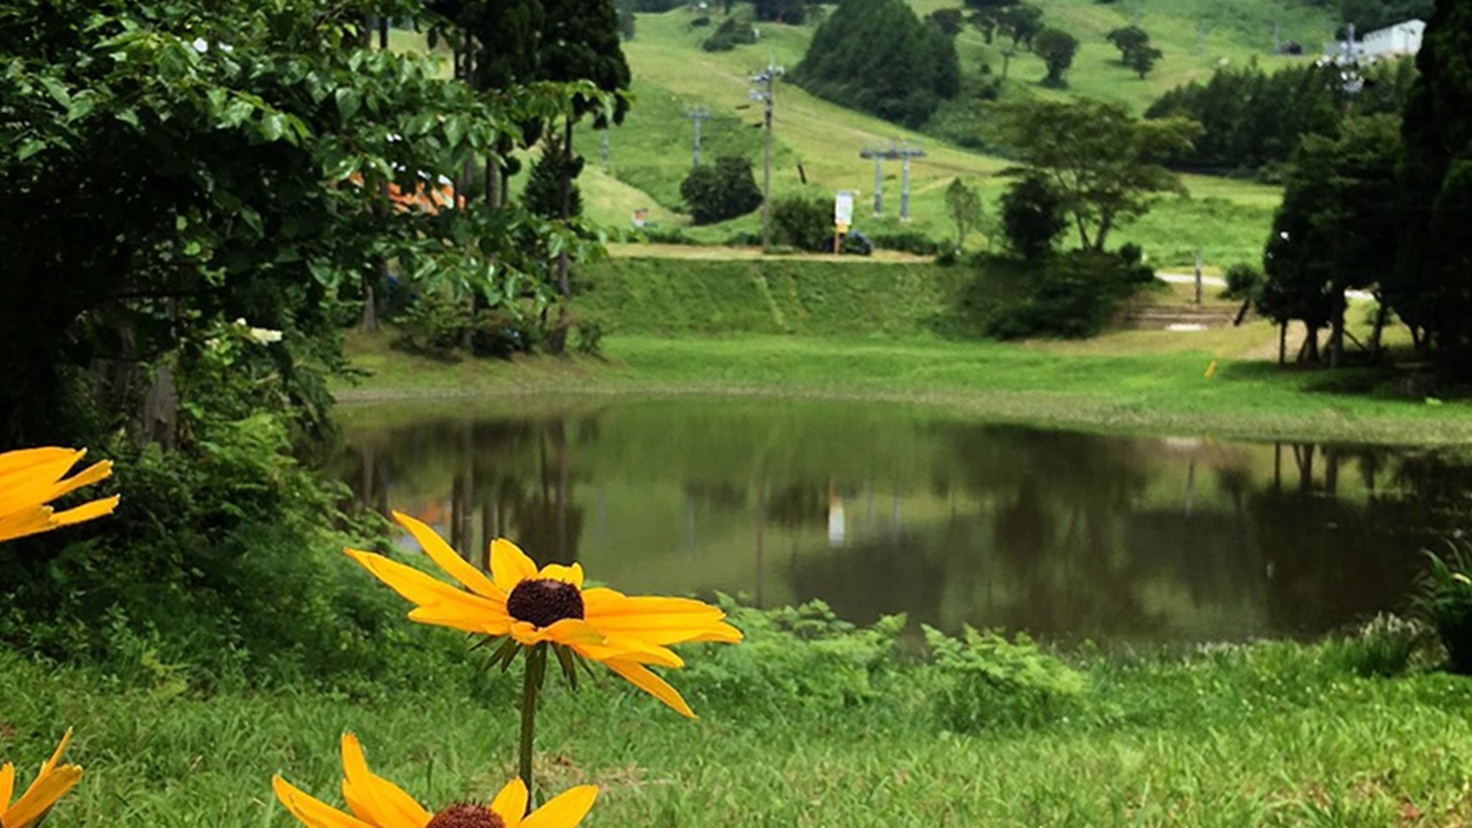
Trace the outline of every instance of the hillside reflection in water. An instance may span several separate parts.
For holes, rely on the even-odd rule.
[[[583,561],[593,576],[628,592],[740,594],[763,607],[819,598],[856,623],[894,612],[952,631],[964,624],[1024,631],[1049,640],[1168,643],[1321,633],[1383,611],[1404,609],[1423,547],[1433,546],[1456,527],[1472,487],[1468,458],[1431,450],[1105,436],[987,424],[894,406],[780,401],[669,400],[454,417],[390,407],[354,411],[337,471],[359,498],[381,510],[399,509],[431,522],[466,555],[482,563],[489,537],[509,536],[540,561]]]

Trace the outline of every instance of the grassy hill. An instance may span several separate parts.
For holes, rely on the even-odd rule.
[[[648,209],[653,228],[676,229],[700,243],[721,243],[736,234],[760,231],[759,213],[709,227],[693,228],[680,213],[679,184],[689,170],[693,127],[683,113],[699,106],[714,116],[702,128],[702,155],[707,161],[723,154],[741,154],[760,166],[760,110],[748,100],[749,74],[771,61],[789,68],[801,60],[816,25],[758,24],[759,42],[724,53],[705,53],[699,46],[722,18],[716,13],[708,26],[692,26],[698,14],[689,8],[638,16],[635,39],[623,45],[633,73],[637,102],[624,125],[611,132],[608,162],[600,162],[600,136],[587,131],[578,140],[591,161],[582,179],[589,216],[614,227],[627,228],[634,209]],[[1298,40],[1314,53],[1333,28],[1324,11],[1299,3],[1142,0],[1109,4],[1086,0],[1045,0],[1045,22],[1071,32],[1083,42],[1065,90],[1049,90],[1036,83],[1045,74],[1041,60],[1024,51],[1013,58],[1004,98],[1086,96],[1121,102],[1138,112],[1171,86],[1208,77],[1216,66],[1257,60],[1273,65],[1309,59],[1271,57],[1274,22],[1280,23],[1282,40]],[[857,227],[871,235],[913,230],[938,239],[951,235],[941,192],[957,176],[980,188],[990,213],[1008,181],[998,175],[1007,162],[819,100],[791,84],[779,83],[774,98],[773,197],[796,193],[827,197],[840,188],[858,191]],[[1162,202],[1148,218],[1120,229],[1116,241],[1140,243],[1157,265],[1186,265],[1200,246],[1208,264],[1258,260],[1278,194],[1277,188],[1241,181],[1187,177],[1192,199]],[[919,143],[927,154],[911,163],[911,223],[898,222],[901,166],[892,160],[884,166],[884,217],[871,217],[875,166],[857,155],[862,147],[893,141]],[[1166,56],[1145,81],[1120,64],[1117,51],[1103,37],[1110,29],[1131,23],[1138,8],[1140,24]],[[1001,54],[970,28],[956,41],[966,77],[978,76],[983,60],[1000,70]],[[950,4],[942,0],[913,0],[921,15]]]
[[[580,180],[587,216],[609,227],[627,230],[634,210],[647,210],[651,230],[679,232],[693,241],[712,245],[761,230],[759,212],[707,227],[691,227],[679,196],[679,185],[690,169],[693,126],[683,113],[701,107],[712,115],[702,128],[702,155],[707,161],[730,153],[751,159],[761,175],[761,110],[748,99],[749,74],[771,62],[791,68],[801,60],[818,22],[797,26],[761,23],[759,42],[722,53],[707,53],[699,47],[723,18],[716,12],[705,26],[693,25],[700,14],[688,7],[661,14],[639,14],[635,39],[623,45],[632,70],[635,104],[625,123],[609,132],[607,158],[600,152],[604,136],[584,127],[577,145],[590,161]],[[1281,25],[1281,40],[1298,40],[1313,54],[1333,31],[1331,17],[1302,1],[1235,0],[1227,3],[1204,0],[1039,0],[1046,23],[1073,33],[1082,42],[1065,90],[1042,88],[1043,63],[1026,51],[1013,57],[1002,98],[1087,96],[1119,102],[1139,112],[1169,87],[1209,77],[1214,68],[1257,60],[1270,67],[1311,59],[1270,56],[1275,23]],[[996,201],[1008,182],[999,174],[1009,162],[812,97],[794,85],[778,82],[775,93],[772,183],[774,198],[799,193],[828,199],[839,189],[856,190],[856,228],[872,236],[912,231],[940,240],[952,234],[941,193],[958,176],[981,191],[989,215],[996,216]],[[1116,230],[1115,243],[1139,243],[1157,267],[1189,265],[1199,247],[1207,264],[1222,267],[1238,261],[1258,261],[1280,191],[1254,182],[1187,176],[1191,199],[1166,199],[1145,219]],[[901,179],[899,162],[884,164],[884,215],[873,217],[874,165],[857,154],[866,146],[904,141],[923,146],[926,155],[911,161],[911,222],[898,221]],[[1165,56],[1145,81],[1119,63],[1117,50],[1103,38],[1109,30],[1131,23],[1136,17]],[[983,61],[999,71],[1003,60],[997,44],[987,45],[979,32],[969,28],[956,39],[964,77],[978,78]],[[910,0],[918,15],[951,5],[950,0]],[[410,48],[414,37],[396,32],[396,46]],[[737,4],[734,14],[750,16],[749,6]]]

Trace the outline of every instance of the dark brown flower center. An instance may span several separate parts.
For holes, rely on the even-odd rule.
[[[505,823],[501,817],[484,806],[466,803],[449,806],[435,815],[424,828],[505,828]]]
[[[507,596],[507,611],[512,618],[530,623],[539,628],[547,627],[560,620],[571,618],[584,619],[584,605],[580,589],[572,584],[554,579],[533,579],[520,581]]]

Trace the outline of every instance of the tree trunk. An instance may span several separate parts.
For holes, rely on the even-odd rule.
[[[1331,331],[1328,344],[1329,356],[1329,364],[1331,368],[1338,368],[1342,362],[1343,352],[1345,307],[1346,303],[1343,288],[1336,288],[1333,304],[1331,322]]]
[[[1288,324],[1286,320],[1279,323],[1279,329],[1278,364],[1281,366],[1286,364],[1286,335]]]
[[[1378,306],[1370,340],[1370,349],[1372,356],[1378,359],[1381,355],[1383,330],[1388,317],[1388,308],[1381,298],[1377,297]]]

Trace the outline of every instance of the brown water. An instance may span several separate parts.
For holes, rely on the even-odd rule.
[[[510,536],[540,562],[581,560],[591,576],[627,592],[735,594],[764,607],[821,598],[855,623],[897,612],[950,631],[965,625],[1026,631],[1049,640],[1153,644],[1319,634],[1405,605],[1425,548],[1458,528],[1472,493],[1472,459],[1424,449],[1222,442],[1198,436],[1163,438],[1118,437],[988,424],[896,406],[825,402],[678,399],[641,402],[591,403],[453,414],[393,406],[351,410],[338,472],[363,502],[427,519],[466,556],[480,562],[490,536]]]

